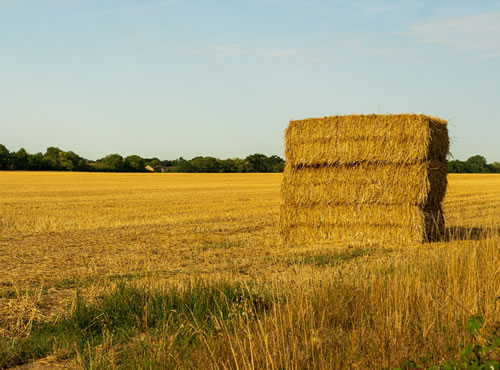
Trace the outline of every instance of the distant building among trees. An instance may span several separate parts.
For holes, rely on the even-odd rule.
[[[49,147],[44,154],[40,153],[31,154],[22,148],[16,152],[10,152],[4,145],[0,144],[0,170],[61,171],[122,172],[179,172],[202,173],[230,173],[253,172],[283,172],[285,161],[277,155],[267,156],[263,154],[254,154],[244,158],[220,159],[213,157],[204,157],[200,156],[187,160],[181,157],[174,160],[161,160],[157,158],[143,158],[137,155],[123,157],[119,154],[110,154],[95,161],[88,160],[71,151],[64,151],[56,147]]]
[[[30,154],[23,148],[15,152],[10,152],[4,145],[0,144],[0,170],[60,171],[126,172],[172,172],[195,173],[262,173],[283,172],[285,161],[277,155],[268,156],[258,153],[250,155],[243,159],[239,158],[223,159],[208,156],[206,157],[200,156],[187,160],[181,157],[174,160],[161,160],[157,158],[143,158],[137,155],[130,155],[124,158],[119,154],[111,154],[95,161],[88,160],[71,151],[64,151],[56,147],[49,147],[44,154],[40,153]],[[483,156],[475,155],[465,161],[453,160],[448,162],[449,173],[500,173],[500,162],[487,163],[487,161]]]

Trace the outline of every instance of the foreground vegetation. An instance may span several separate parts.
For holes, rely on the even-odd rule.
[[[32,361],[41,366],[125,368],[193,367],[288,368],[376,368],[449,366],[455,368],[496,364],[499,359],[500,307],[500,178],[495,175],[452,175],[445,205],[448,223],[446,242],[403,248],[389,245],[360,248],[345,246],[308,246],[292,249],[280,248],[276,232],[281,175],[177,175],[41,173],[2,173],[0,191],[1,222],[0,227],[0,289],[0,369]]]

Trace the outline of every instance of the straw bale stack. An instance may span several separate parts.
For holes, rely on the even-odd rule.
[[[409,244],[438,240],[444,235],[444,219],[441,206],[447,187],[447,156],[449,149],[447,121],[419,114],[401,114],[397,115],[355,115],[291,121],[285,135],[286,147],[286,163],[282,187],[282,197],[280,227],[283,243],[290,245],[309,243],[375,244],[384,243]]]

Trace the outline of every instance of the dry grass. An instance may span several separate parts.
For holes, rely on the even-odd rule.
[[[221,319],[218,334],[206,334],[201,344],[190,355],[190,366],[217,367],[325,368],[329,367],[372,368],[399,366],[406,360],[427,357],[432,364],[442,362],[457,353],[461,342],[468,339],[464,325],[470,314],[481,313],[485,318],[484,336],[500,332],[500,303],[493,302],[500,294],[500,175],[450,175],[445,205],[449,241],[407,248],[385,245],[365,250],[343,246],[299,247],[291,249],[279,247],[278,224],[281,174],[192,175],[188,174],[101,174],[1,172],[0,178],[0,331],[0,337],[21,337],[29,334],[33,323],[64,315],[68,304],[72,303],[78,288],[90,303],[125,280],[153,289],[184,285],[196,278],[206,282],[233,281],[256,284],[275,297],[272,308],[257,316],[242,312],[235,318],[237,326]],[[172,343],[168,336],[144,333],[131,340],[131,346],[138,341],[147,351],[136,351],[132,357],[138,364],[168,362],[166,350]],[[90,363],[119,367],[124,348],[110,339],[102,344],[107,351],[97,351]],[[75,367],[87,363],[78,356],[69,358],[64,354],[58,357]]]

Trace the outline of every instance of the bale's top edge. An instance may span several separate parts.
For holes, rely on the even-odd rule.
[[[441,124],[447,125],[447,120],[436,117],[430,115],[420,114],[412,114],[409,113],[405,114],[362,114],[340,115],[335,115],[322,117],[310,118],[295,120],[291,120],[289,124],[298,123],[310,123],[323,121],[328,120],[340,120],[361,119],[365,118],[374,119],[378,119],[382,120],[385,118],[390,118],[413,119],[417,119],[425,121],[430,121]]]

